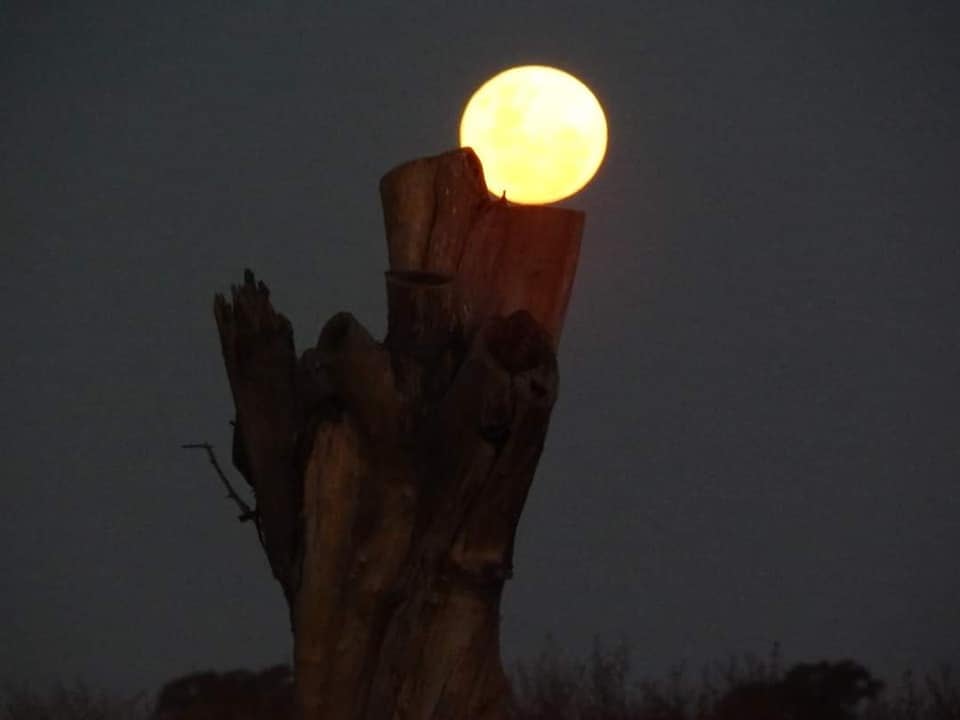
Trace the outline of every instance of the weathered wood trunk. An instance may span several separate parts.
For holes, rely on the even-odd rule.
[[[388,335],[380,344],[349,314],[339,313],[325,325],[315,346],[296,358],[290,322],[272,308],[266,286],[249,273],[230,301],[218,295],[214,307],[237,414],[233,461],[257,494],[260,529],[273,573],[282,586],[291,611],[299,715],[305,720],[374,719],[505,718],[510,696],[499,653],[499,606],[504,581],[510,576],[515,530],[542,449],[557,386],[556,349],[576,267],[584,214],[560,208],[514,206],[488,196],[477,156],[466,149],[402,165],[380,182],[391,267],[387,273]]]

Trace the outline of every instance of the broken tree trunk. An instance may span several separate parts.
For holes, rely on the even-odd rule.
[[[515,531],[544,442],[557,385],[555,353],[574,276],[584,218],[581,212],[552,207],[514,206],[488,196],[478,158],[468,148],[401,165],[381,179],[381,189],[389,253],[387,338],[378,344],[350,314],[339,313],[325,325],[315,346],[296,358],[290,323],[272,308],[267,287],[249,272],[230,302],[218,295],[214,307],[236,411],[234,462],[256,493],[260,530],[271,568],[288,601],[293,629],[298,711],[303,720],[505,718],[510,694],[499,654],[499,606],[504,581],[510,576]]]

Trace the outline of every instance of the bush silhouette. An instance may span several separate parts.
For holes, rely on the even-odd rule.
[[[788,672],[780,685],[786,706],[793,710],[796,720],[849,720],[856,717],[856,710],[862,701],[875,699],[884,685],[872,677],[865,668],[850,659],[834,663],[824,662],[797,665]]]
[[[883,695],[884,686],[865,667],[851,660],[799,663],[782,672],[777,645],[765,662],[749,656],[705,669],[698,685],[687,683],[682,667],[671,672],[665,681],[630,682],[630,650],[624,643],[608,651],[596,644],[588,662],[566,661],[552,645],[531,663],[518,663],[513,681],[515,692],[514,720],[960,720],[960,688],[945,668],[938,677],[927,677],[925,686],[919,687],[909,674],[892,699]]]
[[[793,720],[791,716],[786,712],[778,685],[764,682],[745,682],[729,690],[719,701],[713,713],[714,720],[752,720],[756,719],[771,720]]]
[[[81,682],[72,686],[56,685],[42,693],[27,685],[7,683],[0,690],[0,720],[146,720],[149,708],[143,693],[127,698],[118,698],[101,691],[96,691]]]
[[[257,673],[240,670],[223,673],[208,672],[192,674],[167,683],[160,691],[153,716],[154,720],[265,720],[292,716],[293,704],[293,678],[290,668],[284,665],[278,665]]]
[[[863,702],[875,699],[884,686],[862,666],[849,659],[835,663],[825,662],[797,665],[790,669],[783,678],[772,682],[750,682],[739,684],[729,690],[719,701],[715,714],[717,720],[854,720],[858,706]]]

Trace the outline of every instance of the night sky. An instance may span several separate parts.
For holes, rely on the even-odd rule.
[[[30,1],[0,3],[0,296],[3,520],[0,526],[0,678],[82,678],[113,690],[151,689],[172,676],[200,668],[258,667],[288,659],[290,640],[283,601],[249,525],[241,525],[203,455],[179,449],[182,443],[210,441],[228,458],[233,409],[212,314],[212,296],[254,269],[292,321],[301,350],[337,310],[350,310],[378,337],[385,327],[385,246],[377,188],[379,176],[400,162],[455,147],[460,110],[479,83],[512,64],[545,63],[564,68],[589,83],[609,113],[608,158],[592,185],[566,204],[588,213],[583,250],[560,353],[561,387],[544,455],[520,526],[514,577],[505,594],[502,637],[506,660],[534,656],[548,632],[573,656],[588,652],[594,637],[632,640],[638,671],[658,674],[684,659],[693,667],[737,652],[764,654],[779,640],[787,661],[853,657],[883,676],[960,660],[960,201],[960,9],[952,2],[696,2],[456,3]]]

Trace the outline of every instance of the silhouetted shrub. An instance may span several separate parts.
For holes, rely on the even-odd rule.
[[[960,720],[960,687],[945,668],[937,677],[928,677],[921,688],[908,674],[892,698],[883,694],[883,686],[866,668],[851,660],[798,664],[783,673],[777,645],[765,661],[748,656],[704,669],[698,686],[688,682],[681,667],[672,671],[665,681],[630,681],[630,652],[624,643],[606,651],[597,643],[588,663],[566,660],[551,646],[530,663],[519,663],[514,674],[515,720]]]
[[[791,669],[781,682],[779,687],[784,707],[790,709],[797,720],[853,720],[858,707],[865,701],[875,699],[883,687],[882,683],[874,679],[864,667],[850,660],[835,663],[823,662],[812,664],[800,664]]]
[[[257,673],[239,670],[222,673],[205,672],[188,675],[169,682],[159,691],[153,720],[273,720],[279,718],[291,717],[293,705],[293,677],[289,667],[285,665],[278,665]]]
[[[711,714],[717,720],[745,720],[759,718],[767,720],[793,720],[785,710],[778,685],[764,682],[747,682],[732,688],[717,702]]]
[[[960,688],[949,667],[943,666],[937,674],[927,676],[922,683],[918,683],[911,671],[904,674],[894,696],[889,698],[882,696],[875,702],[870,704],[862,715],[863,720],[960,720]]]
[[[0,703],[0,719],[5,720],[146,720],[149,712],[149,704],[143,693],[130,698],[115,698],[101,691],[93,691],[81,682],[69,687],[58,685],[43,693],[25,684],[8,684],[3,687]]]

